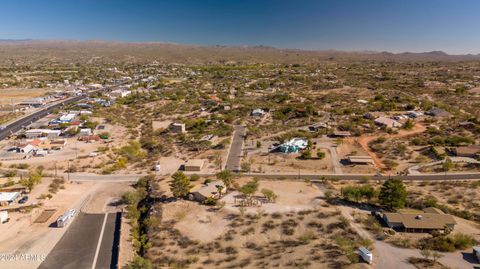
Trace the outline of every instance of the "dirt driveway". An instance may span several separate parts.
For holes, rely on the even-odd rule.
[[[382,136],[388,139],[393,138],[401,138],[413,135],[420,133],[422,133],[427,130],[426,129],[422,124],[416,123],[414,127],[410,130],[401,130],[396,134],[388,135],[378,135],[366,136],[362,136],[357,139],[357,141],[361,146],[368,154],[370,156],[371,156],[374,161],[376,166],[380,169],[386,168],[382,161],[374,152],[370,150],[369,145],[369,143],[373,141]]]

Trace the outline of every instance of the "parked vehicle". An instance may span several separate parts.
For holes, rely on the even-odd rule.
[[[23,204],[27,202],[29,197],[27,196],[25,196],[21,198],[18,202],[19,204]]]
[[[0,222],[1,224],[5,223],[9,221],[9,216],[7,211],[0,211]]]
[[[154,170],[157,172],[158,172],[162,169],[161,168],[160,164],[158,164],[154,166]]]
[[[358,250],[360,256],[363,260],[369,264],[372,264],[373,260],[373,256],[371,252],[367,249],[364,247],[360,247]]]
[[[56,223],[57,227],[65,227],[68,223],[71,218],[73,218],[76,212],[76,210],[75,209],[71,209],[69,210],[57,219]]]
[[[473,254],[479,262],[480,260],[480,246],[474,246],[473,249]]]

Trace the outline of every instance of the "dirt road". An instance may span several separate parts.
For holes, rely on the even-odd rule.
[[[416,134],[423,133],[426,129],[427,128],[417,122],[414,127],[410,130],[401,130],[396,134],[388,135],[390,134],[382,135],[362,136],[358,138],[357,139],[357,143],[359,143],[362,148],[367,152],[369,156],[371,156],[374,161],[376,166],[380,169],[384,169],[386,167],[385,166],[382,161],[369,147],[369,143],[373,141],[382,136],[388,139],[395,138],[401,138],[414,135]]]

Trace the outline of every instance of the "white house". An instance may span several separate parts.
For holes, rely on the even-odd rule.
[[[20,192],[0,192],[0,205],[7,205],[13,202],[20,196]]]
[[[392,128],[398,128],[402,126],[403,125],[399,122],[390,118],[386,117],[380,117],[376,119],[375,118],[374,123],[381,126],[384,126]]]
[[[61,131],[60,130],[40,129],[32,129],[25,131],[25,134],[27,139],[31,139],[41,137],[46,137],[50,139],[54,139],[59,137],[61,133]]]
[[[80,128],[79,136],[87,136],[92,134],[92,132],[90,128],[82,128],[81,130]]]
[[[219,199],[221,194],[222,194],[226,192],[226,188],[224,184],[221,180],[217,180],[209,183],[193,191],[192,192],[193,197],[196,201],[203,202],[208,198]],[[220,194],[219,192],[220,189]]]

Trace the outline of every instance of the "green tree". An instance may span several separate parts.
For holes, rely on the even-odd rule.
[[[264,196],[269,202],[275,202],[278,197],[279,196],[272,191],[272,190],[264,188],[264,189],[261,190],[261,192]]]
[[[318,159],[322,160],[323,159],[324,159],[326,155],[325,152],[320,151],[322,150],[318,150],[316,154]]]
[[[222,180],[227,189],[227,190],[232,186],[234,179],[233,173],[229,170],[224,170],[216,174],[217,179]]]
[[[310,150],[308,149],[307,149],[303,151],[301,155],[301,158],[304,159],[310,159],[312,156],[312,154]]]
[[[34,186],[40,183],[41,183],[43,175],[42,172],[38,171],[33,171],[35,172],[30,171],[27,177],[24,178],[20,180],[20,184],[25,187],[29,190],[29,192],[33,190]]]
[[[410,119],[409,119],[403,124],[402,128],[406,129],[407,130],[411,130],[415,125],[414,121]]]
[[[253,197],[257,191],[259,186],[258,181],[257,179],[253,179],[253,180],[248,182],[240,188],[240,192],[246,196],[246,200],[247,204],[251,205],[252,203]]]
[[[454,164],[452,160],[450,158],[446,158],[442,165],[442,168],[444,172],[448,172],[449,171],[453,168]]]
[[[135,256],[133,260],[125,267],[128,269],[152,269],[153,267],[152,262],[147,259],[143,258],[139,256]]]
[[[170,188],[172,193],[174,197],[184,197],[188,195],[191,189],[190,180],[183,172],[179,171],[172,175],[172,179],[170,182]]]
[[[407,192],[405,187],[403,183],[400,179],[393,178],[385,181],[380,190],[379,196],[379,200],[381,204],[390,208],[401,208],[405,206],[407,197]]]

